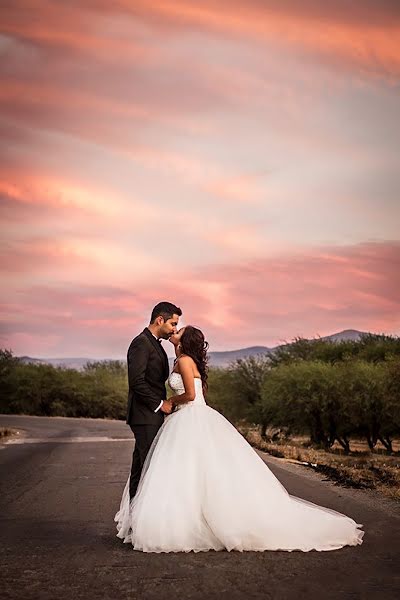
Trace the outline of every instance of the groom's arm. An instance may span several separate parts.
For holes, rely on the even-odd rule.
[[[150,353],[150,350],[146,343],[140,343],[140,339],[137,343],[133,342],[129,349],[127,358],[128,360],[128,373],[129,385],[133,392],[139,395],[142,402],[146,404],[155,412],[162,406],[162,402],[159,396],[155,395],[153,390],[146,380],[145,375]]]

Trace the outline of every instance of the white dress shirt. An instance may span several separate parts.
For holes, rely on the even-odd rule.
[[[163,399],[160,404],[155,410],[154,412],[158,412],[160,409],[164,401]],[[160,344],[159,339],[156,335],[151,332],[152,334]]]

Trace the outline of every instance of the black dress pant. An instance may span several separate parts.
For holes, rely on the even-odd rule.
[[[129,492],[131,501],[136,493],[140,479],[142,470],[147,454],[156,435],[162,424],[158,425],[130,425],[132,431],[135,437],[135,444],[132,461]]]

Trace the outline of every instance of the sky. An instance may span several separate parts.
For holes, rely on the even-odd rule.
[[[260,345],[273,346],[298,336],[313,337],[350,329],[400,335],[400,5],[398,1],[236,0],[2,0],[0,8],[0,121],[1,301],[0,346],[22,356],[122,358],[132,338],[148,324],[152,306],[165,299],[183,308],[182,323],[201,327],[213,351]]]

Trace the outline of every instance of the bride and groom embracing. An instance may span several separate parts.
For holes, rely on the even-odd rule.
[[[136,438],[131,471],[124,489],[119,510],[116,514],[117,536],[137,550],[148,552],[180,552],[216,550],[260,551],[269,550],[329,551],[349,545],[361,544],[364,533],[353,519],[335,511],[290,495],[259,456],[229,421],[206,403],[207,379],[207,343],[202,332],[190,325],[177,329],[182,310],[170,302],[161,302],[153,308],[149,325],[131,343],[128,352],[128,370],[129,388],[127,420]],[[175,347],[176,360],[170,375],[167,355],[161,344],[161,339],[170,341]],[[175,394],[167,400],[165,384],[166,379]]]

